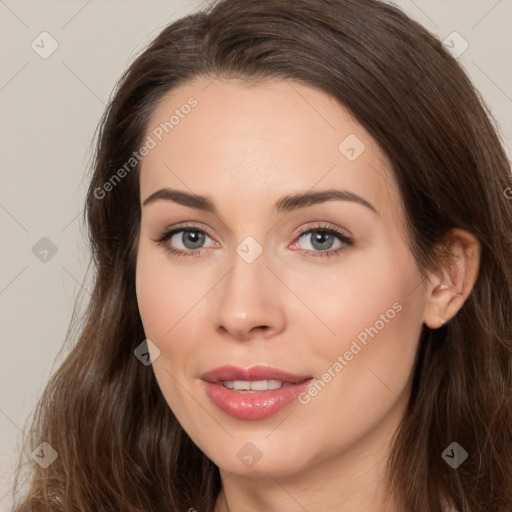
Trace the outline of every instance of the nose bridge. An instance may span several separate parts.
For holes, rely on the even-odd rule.
[[[279,294],[276,289],[279,283],[267,267],[269,264],[267,251],[252,237],[247,237],[237,246],[232,262],[232,268],[228,273],[222,285],[218,299],[216,323],[218,328],[223,328],[234,336],[243,338],[251,335],[251,330],[255,329],[264,330],[267,334],[282,329],[284,318],[284,312],[279,301]]]

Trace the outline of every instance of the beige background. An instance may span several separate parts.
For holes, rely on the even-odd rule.
[[[80,219],[87,183],[83,175],[89,161],[94,132],[116,80],[138,52],[170,21],[196,9],[201,3],[181,0],[149,1],[80,0],[76,1],[0,0],[1,67],[0,72],[1,144],[0,205],[1,255],[0,276],[1,346],[0,373],[0,511],[9,510],[13,466],[23,438],[21,431],[50,375],[70,321],[74,300],[80,288],[90,289],[90,283],[83,283],[88,256]],[[512,139],[512,30],[512,0],[403,0],[395,2],[442,40],[456,30],[469,45],[466,51],[458,58],[487,102],[497,121],[505,144],[509,147]],[[43,263],[31,249],[43,237],[49,238],[58,251]],[[51,49],[49,38],[42,44],[39,35],[45,30],[58,44],[57,50],[45,60],[30,46],[34,40],[40,51]]]

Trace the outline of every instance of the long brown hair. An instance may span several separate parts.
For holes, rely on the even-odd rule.
[[[387,471],[390,492],[405,512],[439,512],[446,499],[460,512],[512,510],[512,179],[508,162],[487,107],[453,57],[434,36],[395,7],[376,0],[223,0],[168,25],[124,73],[100,123],[86,210],[94,273],[94,287],[85,313],[79,319],[79,330],[70,353],[50,380],[35,412],[26,449],[27,455],[42,442],[50,443],[59,456],[46,470],[31,461],[31,478],[16,511],[164,512],[190,509],[212,512],[221,484],[218,468],[193,443],[177,421],[163,397],[150,366],[142,365],[133,352],[145,337],[138,310],[135,289],[135,267],[140,217],[138,164],[105,195],[99,192],[142,144],[151,114],[162,97],[177,85],[199,76],[235,78],[253,81],[269,78],[287,79],[315,87],[339,101],[375,139],[390,159],[403,201],[411,250],[425,275],[438,261],[437,249],[448,229],[455,227],[472,232],[482,246],[480,271],[472,292],[456,316],[436,331],[423,326],[410,403],[394,441]],[[440,455],[455,440],[468,452],[468,458],[455,470]]]

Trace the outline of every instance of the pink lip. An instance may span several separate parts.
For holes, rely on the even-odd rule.
[[[246,369],[233,366],[223,366],[202,374],[201,378],[204,382],[206,393],[215,405],[227,414],[240,419],[253,420],[264,419],[280,411],[296,399],[298,395],[306,389],[312,380],[312,376],[304,376],[292,374],[278,369],[266,366],[254,366]],[[225,381],[233,381],[235,380],[253,381],[258,380],[275,380],[292,384],[292,385],[273,390],[240,392],[225,388],[220,382]]]

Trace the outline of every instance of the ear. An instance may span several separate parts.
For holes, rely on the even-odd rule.
[[[447,234],[442,245],[439,249],[439,265],[428,277],[428,283],[426,287],[425,304],[423,321],[430,329],[436,329],[440,327],[453,317],[460,309],[469,295],[477,279],[481,255],[481,246],[479,242],[471,233],[454,227]]]

